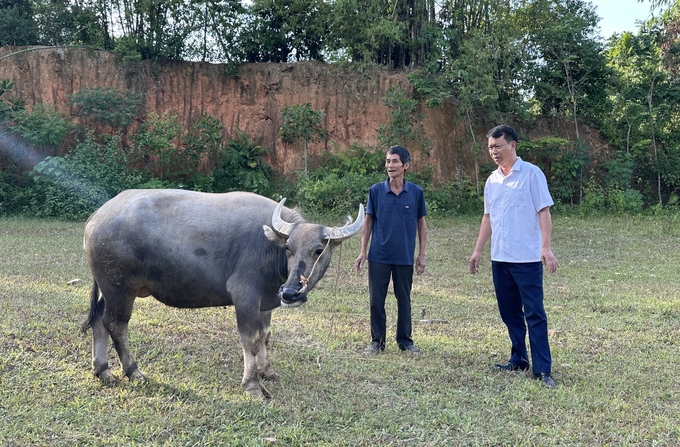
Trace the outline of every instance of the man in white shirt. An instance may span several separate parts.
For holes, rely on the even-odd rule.
[[[493,278],[500,315],[507,327],[512,345],[511,354],[508,362],[494,365],[497,369],[509,371],[528,370],[530,366],[525,340],[528,327],[533,376],[547,386],[553,389],[556,385],[551,375],[551,357],[548,339],[547,318],[543,302],[543,266],[547,266],[552,274],[560,266],[551,249],[552,222],[549,207],[553,205],[545,176],[538,167],[519,158],[516,153],[517,133],[510,125],[499,125],[487,133],[489,153],[499,168],[488,177],[484,191],[484,212],[477,241],[469,261],[470,273],[475,274],[478,270],[482,250],[487,240],[491,237],[491,257]]]

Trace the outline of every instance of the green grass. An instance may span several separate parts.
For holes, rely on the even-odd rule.
[[[103,385],[92,376],[90,365],[90,333],[81,336],[78,329],[86,314],[91,279],[82,248],[82,223],[0,218],[0,445],[91,446],[121,445],[364,446],[518,445],[535,446],[680,446],[680,274],[680,219],[631,217],[583,218],[554,216],[553,248],[562,267],[544,280],[557,390],[546,389],[524,373],[497,373],[490,365],[508,358],[509,342],[495,304],[487,247],[478,276],[468,275],[467,260],[476,239],[479,218],[430,219],[426,274],[415,279],[413,295],[414,320],[425,307],[428,317],[446,320],[444,324],[414,324],[414,338],[423,355],[414,358],[400,352],[391,340],[384,354],[368,358],[358,353],[369,341],[367,278],[352,271],[359,241],[352,237],[334,256],[333,264],[304,307],[274,311],[270,357],[282,380],[267,385],[275,397],[262,403],[247,400],[240,384],[243,367],[233,309],[180,310],[166,307],[150,298],[138,299],[131,323],[131,341],[138,363],[150,380],[145,383],[123,381],[117,385]],[[393,298],[388,299],[388,324],[394,333],[396,306]],[[114,372],[121,373],[114,352],[110,352]],[[77,285],[66,285],[74,277],[84,280]]]

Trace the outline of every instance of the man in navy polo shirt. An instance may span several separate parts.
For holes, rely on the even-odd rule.
[[[491,237],[491,248],[492,274],[500,316],[507,327],[511,343],[511,353],[508,362],[494,365],[500,371],[528,370],[530,366],[525,340],[528,329],[531,352],[533,376],[547,386],[553,389],[556,385],[551,375],[551,355],[549,346],[547,320],[543,300],[543,265],[547,266],[551,274],[560,266],[551,249],[551,238],[552,224],[549,208],[553,203],[544,174],[538,167],[519,158],[516,153],[517,133],[510,125],[499,125],[487,133],[489,154],[499,167],[487,179],[484,191],[484,212],[477,241],[469,262],[470,273],[477,273],[482,250],[487,240]]]
[[[410,154],[403,146],[393,146],[387,151],[385,165],[389,178],[384,182],[374,184],[370,189],[366,209],[366,213],[361,232],[361,251],[355,262],[357,273],[368,259],[369,292],[370,296],[371,343],[363,352],[367,354],[374,354],[384,350],[386,337],[386,322],[385,301],[391,277],[398,307],[396,339],[399,349],[415,354],[419,352],[412,340],[412,325],[410,296],[413,280],[414,258],[416,234],[418,235],[419,251],[415,262],[417,275],[423,274],[425,267],[425,249],[427,234],[425,215],[427,214],[423,191],[418,185],[405,181],[404,175],[410,164]],[[367,250],[369,239],[371,240],[370,249],[367,257]]]

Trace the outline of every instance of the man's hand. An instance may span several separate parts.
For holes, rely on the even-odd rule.
[[[480,262],[481,253],[477,251],[474,251],[469,259],[469,265],[470,273],[475,275],[478,271],[479,262]]]
[[[548,267],[551,274],[556,272],[557,269],[560,265],[553,253],[551,249],[543,249],[541,253],[541,261],[543,265]]]
[[[424,272],[425,268],[425,256],[420,254],[417,258],[416,263],[416,275],[420,275]]]
[[[360,271],[363,266],[366,259],[366,255],[362,253],[356,258],[355,263],[356,272],[359,273],[360,273]]]

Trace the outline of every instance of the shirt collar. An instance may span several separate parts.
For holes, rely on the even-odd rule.
[[[517,171],[521,171],[522,166],[525,162],[519,157],[518,156],[516,161],[511,168],[509,174],[508,172],[508,177],[512,172]],[[499,166],[497,170],[498,173],[503,176],[506,177],[503,173]]]
[[[384,191],[386,194],[391,192],[391,189],[389,183],[389,177],[384,183]],[[404,179],[404,183],[402,191],[405,192],[409,192],[410,187],[410,183]]]

